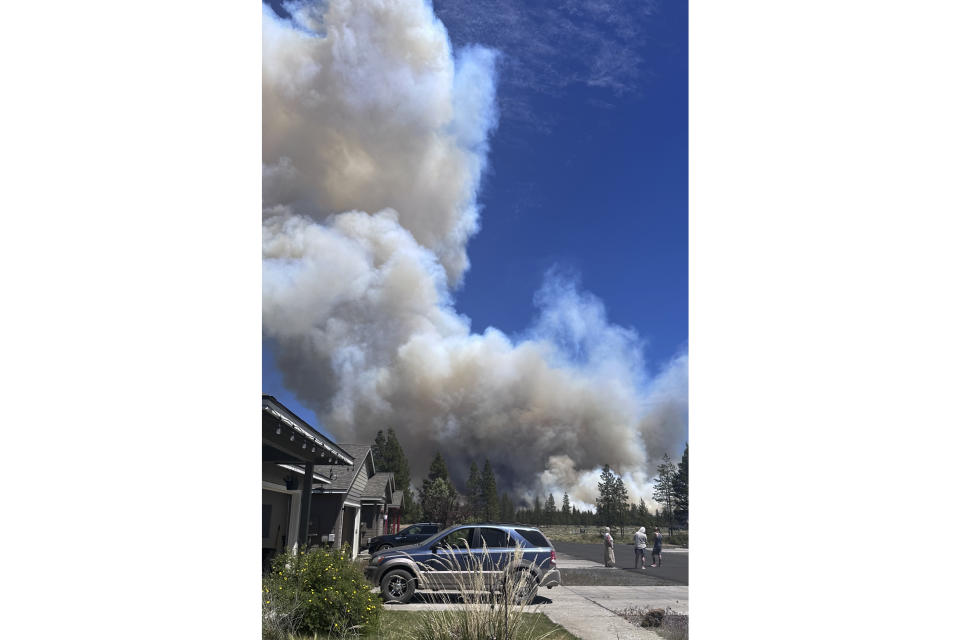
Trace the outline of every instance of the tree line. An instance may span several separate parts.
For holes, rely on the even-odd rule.
[[[537,525],[618,526],[622,533],[625,525],[672,527],[686,526],[689,517],[688,496],[688,445],[686,445],[679,463],[675,465],[666,452],[657,468],[658,475],[654,480],[653,498],[660,506],[651,510],[642,498],[637,502],[632,502],[621,477],[607,464],[602,469],[594,509],[579,509],[571,504],[568,493],[564,492],[559,502],[554,495],[535,496],[533,505],[515,505],[508,493],[498,492],[496,475],[489,459],[484,459],[482,471],[476,461],[472,461],[464,493],[459,492],[451,480],[443,457],[437,452],[415,496],[410,483],[409,466],[393,428],[378,432],[373,447],[374,464],[379,471],[394,471],[396,485],[404,494],[402,515],[405,522],[430,521],[447,525],[460,522],[492,521],[521,522]]]

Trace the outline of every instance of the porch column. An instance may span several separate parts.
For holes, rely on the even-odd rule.
[[[300,545],[302,549],[306,550],[307,540],[307,536],[309,528],[309,523],[310,507],[312,499],[312,487],[314,468],[313,463],[306,463],[305,468],[304,482],[301,495],[300,516],[298,539]]]

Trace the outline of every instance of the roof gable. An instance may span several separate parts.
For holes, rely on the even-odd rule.
[[[339,447],[355,460],[353,465],[328,468],[324,474],[331,478],[331,484],[324,487],[324,491],[339,492],[349,492],[355,483],[362,468],[366,465],[369,476],[375,476],[375,471],[372,454],[372,449],[369,445],[347,444],[338,444]]]

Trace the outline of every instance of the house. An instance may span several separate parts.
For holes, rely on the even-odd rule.
[[[404,505],[403,502],[404,492],[399,490],[395,490],[392,495],[392,499],[388,507],[388,519],[386,523],[385,533],[397,533],[400,529],[400,519]]]
[[[394,526],[399,522],[399,513],[402,506],[402,492],[397,491],[393,472],[376,472],[371,445],[361,444],[341,444],[340,446],[355,462],[351,467],[334,467],[320,470],[328,475],[330,482],[320,484],[313,490],[309,539],[311,545],[327,543],[337,549],[349,543],[352,557],[356,557],[358,550],[369,543],[369,539],[385,532],[392,519]]]
[[[264,568],[275,554],[285,550],[295,550],[308,544],[308,526],[314,488],[332,485],[336,469],[350,469],[355,462],[354,457],[305,422],[272,396],[262,394],[262,494],[263,518],[262,543]]]
[[[388,531],[391,524],[395,526],[399,523],[399,517],[402,504],[403,491],[396,491],[394,472],[376,472],[368,481],[361,500],[361,546],[368,546],[371,538],[382,535]]]
[[[361,546],[366,546],[371,538],[398,527],[403,493],[397,489],[393,472],[376,472],[371,445],[337,444],[316,430],[272,396],[264,394],[262,398],[262,428],[263,562],[265,568],[276,553],[321,545],[340,548],[347,543],[354,558]]]

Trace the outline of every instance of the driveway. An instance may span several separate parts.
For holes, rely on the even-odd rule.
[[[647,549],[647,570],[633,569],[635,555],[632,546],[618,543],[614,548],[617,568],[638,574],[636,583],[688,585],[689,552],[685,549],[663,549],[663,567],[650,568],[650,549]],[[574,559],[592,562],[594,566],[602,566],[603,548],[602,544],[561,542],[553,542],[556,552]]]
[[[582,558],[559,551],[560,546],[571,543],[554,543],[558,551],[557,560],[563,586],[550,589],[540,589],[536,598],[526,610],[532,612],[539,611],[583,640],[663,640],[656,632],[637,627],[618,615],[616,611],[636,607],[650,607],[669,608],[677,612],[688,613],[688,589],[686,585],[644,574],[652,571],[641,572],[632,570],[632,549],[630,568],[626,570],[605,567],[600,563],[586,557]],[[445,602],[436,594],[417,592],[411,603],[405,605],[391,604],[385,605],[385,609],[407,611],[448,609],[463,604],[456,593],[445,593]],[[582,555],[588,555],[600,546],[586,544]]]

